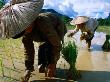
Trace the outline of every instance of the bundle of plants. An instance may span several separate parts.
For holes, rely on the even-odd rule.
[[[78,52],[77,47],[77,45],[76,47],[74,40],[73,42],[71,41],[67,41],[69,42],[65,42],[63,46],[62,53],[64,58],[70,65],[70,67],[68,73],[68,79],[74,79],[75,80],[81,78],[81,76],[79,72],[79,70],[78,72],[75,66]]]
[[[103,45],[102,48],[104,50],[110,50],[110,35],[106,35],[106,40]]]

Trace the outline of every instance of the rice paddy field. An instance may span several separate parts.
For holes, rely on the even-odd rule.
[[[23,53],[24,55],[24,50],[23,45],[21,41],[21,38],[17,39],[12,39],[0,40],[0,82],[19,82],[19,79],[21,75],[22,75],[25,68],[24,63],[24,57]],[[99,32],[103,32],[109,35],[110,33],[110,26],[99,26],[97,30],[95,31]],[[63,61],[59,61],[60,63],[58,67],[59,68],[63,67],[62,66],[61,64],[62,62]],[[69,67],[66,67],[65,63],[63,66],[64,68],[62,69],[66,69]],[[38,81],[30,81],[33,82],[43,82],[45,81],[40,81],[36,80]],[[34,78],[39,77],[39,75],[38,75],[32,78],[36,79]],[[60,82],[68,82],[64,80],[63,80]],[[62,73],[62,71],[58,71],[60,72],[61,75]],[[36,72],[38,73],[38,71]],[[56,80],[55,82],[57,82]],[[37,58],[36,59],[37,61]],[[37,62],[36,63],[37,65]]]
[[[24,58],[23,55],[23,47],[21,43],[21,39],[17,39],[15,40],[11,39],[8,39],[4,40],[0,40],[0,82],[17,82],[19,78],[17,75],[21,76],[18,74],[20,74],[20,70],[21,72],[24,68],[23,63]]]
[[[109,35],[110,35],[110,26],[99,26],[97,30],[95,31],[99,32],[103,32]]]

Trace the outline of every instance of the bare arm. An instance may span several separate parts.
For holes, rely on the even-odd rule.
[[[73,32],[72,31],[69,35],[68,33],[68,37],[72,37],[73,35],[79,31],[80,30],[76,27]]]

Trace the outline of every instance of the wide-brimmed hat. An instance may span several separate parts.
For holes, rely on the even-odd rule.
[[[85,16],[79,16],[77,17],[70,22],[71,25],[75,25],[83,23],[88,21],[89,19],[89,17]]]
[[[13,5],[8,8],[7,9],[5,4],[4,7],[5,8],[0,9],[0,15],[1,13],[0,18],[1,16],[0,20],[1,24],[0,22],[0,39],[11,38],[16,36],[20,34],[29,27],[31,27],[32,23],[36,20],[36,18],[40,12],[44,3],[44,0],[34,0],[34,2],[26,2]],[[10,12],[11,11],[13,12]]]

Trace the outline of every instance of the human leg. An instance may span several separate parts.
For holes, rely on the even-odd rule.
[[[29,79],[32,71],[34,70],[34,65],[33,67],[34,63],[34,55],[35,53],[33,41],[31,34],[30,32],[29,34],[25,34],[23,37],[22,41],[24,46],[25,52],[24,56],[25,54],[25,65],[26,69],[24,74],[22,78],[21,76],[21,82],[28,82]]]
[[[46,42],[44,43],[39,46],[38,55],[38,65],[40,65],[39,71],[40,73],[44,73],[48,65],[51,61],[51,56],[52,52],[51,54],[52,47],[50,43]]]
[[[22,40],[24,47],[25,51],[24,49],[25,53],[24,51],[25,58],[25,62],[26,70],[34,70],[34,65],[33,67],[34,61],[34,57],[35,53],[33,40],[31,34],[31,33],[27,34],[24,35]]]
[[[89,50],[91,46],[91,40],[87,42],[87,46]]]
[[[57,62],[60,57],[61,45],[60,39],[57,33],[52,25],[50,23],[48,26],[48,24],[44,26],[41,27],[43,28],[39,28],[40,32],[42,32],[44,36],[45,36],[47,41],[52,45],[52,49],[51,47],[52,51],[50,52],[52,52],[51,57],[51,61],[49,65],[48,66],[48,77],[54,77],[55,76],[56,66]],[[44,31],[44,29],[45,29],[45,30]]]

